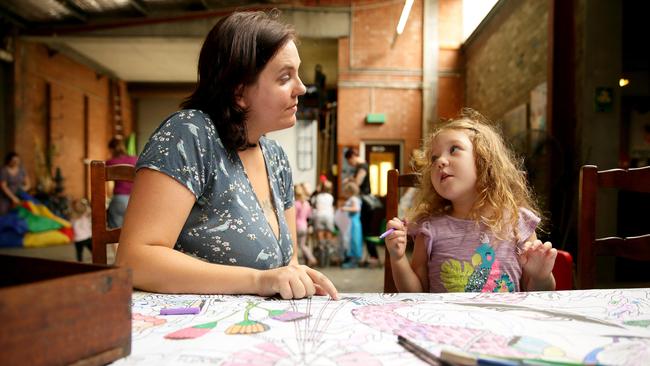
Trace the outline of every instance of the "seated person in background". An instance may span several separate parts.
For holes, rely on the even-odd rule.
[[[535,230],[540,221],[531,193],[519,162],[506,147],[501,136],[476,112],[467,109],[462,117],[442,126],[425,140],[426,162],[421,172],[422,178],[409,221],[409,231],[415,235],[415,247],[410,265],[405,255],[407,237],[406,226],[398,217],[389,221],[387,227],[395,229],[386,239],[396,286],[402,292],[479,292],[555,290],[555,282],[552,271],[557,252],[549,242],[543,243],[536,238]]]
[[[4,166],[0,170],[0,215],[3,215],[9,212],[12,207],[20,204],[20,200],[18,196],[18,191],[25,191],[29,190],[30,186],[29,178],[26,173],[21,163],[19,155],[14,152],[10,152],[5,155]]]
[[[138,161],[135,181],[123,227],[116,259],[118,265],[133,268],[133,286],[148,291],[166,293],[196,293],[280,295],[285,299],[328,294],[336,300],[337,291],[329,279],[318,271],[298,263],[292,174],[287,156],[277,143],[264,137],[266,133],[291,127],[295,124],[298,99],[306,90],[298,75],[300,63],[293,29],[277,20],[277,13],[251,12],[236,12],[219,20],[206,37],[199,56],[199,77],[195,91],[182,105],[184,109],[168,117],[151,136]]]

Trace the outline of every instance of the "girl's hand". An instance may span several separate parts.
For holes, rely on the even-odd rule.
[[[284,299],[297,299],[307,297],[314,295],[330,295],[334,300],[338,300],[338,293],[332,282],[323,274],[305,265],[299,265],[291,264],[287,266],[274,269],[260,271],[257,276],[257,293],[262,296],[268,296],[278,294]]]
[[[527,241],[524,245],[523,249],[519,256],[519,261],[522,267],[524,273],[531,281],[541,281],[547,279],[551,273],[556,259],[557,251],[550,242],[543,243],[539,240],[534,240],[533,242]]]
[[[386,226],[387,230],[394,229],[394,231],[388,235],[385,239],[385,244],[388,250],[392,260],[398,260],[404,257],[406,249],[407,241],[407,237],[406,228],[403,222],[398,218],[393,218],[388,222]]]

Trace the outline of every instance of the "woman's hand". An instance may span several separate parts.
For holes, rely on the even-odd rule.
[[[386,246],[389,251],[391,259],[396,261],[401,259],[405,254],[407,242],[407,238],[406,229],[404,222],[398,218],[393,218],[388,222],[386,226],[387,230],[393,229],[394,231],[385,238],[385,242]]]
[[[278,294],[284,299],[288,299],[309,297],[313,295],[329,295],[333,300],[338,300],[338,293],[332,282],[323,274],[307,266],[291,264],[287,266],[258,272],[256,280],[258,292],[257,293],[262,296],[268,296]]]

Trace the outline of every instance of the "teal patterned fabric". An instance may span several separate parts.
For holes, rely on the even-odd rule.
[[[284,151],[275,141],[262,137],[259,142],[265,159],[272,199],[279,225],[279,238],[275,237],[259,203],[237,152],[224,149],[216,130],[208,115],[198,110],[181,110],[168,117],[157,129],[150,138],[139,158],[136,169],[147,168],[159,171],[173,178],[194,194],[196,201],[174,247],[180,251],[214,263],[264,269],[274,268],[288,264],[293,253],[292,240],[283,211],[293,206],[294,198],[292,174],[288,159]]]

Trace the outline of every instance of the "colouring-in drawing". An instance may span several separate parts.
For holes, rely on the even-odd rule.
[[[397,343],[397,334],[402,335],[435,353],[445,346],[477,354],[539,359],[576,363],[585,362],[620,365],[643,364],[650,356],[650,289],[602,290],[554,292],[412,294],[342,294],[339,301],[317,296],[300,300],[286,300],[253,296],[197,295],[166,295],[137,292],[133,293],[133,338],[132,355],[115,363],[119,365],[148,365],[164,363],[202,365],[283,365],[326,364],[349,365],[421,365],[421,361]],[[161,307],[198,306],[202,309],[199,314],[159,316]]]

